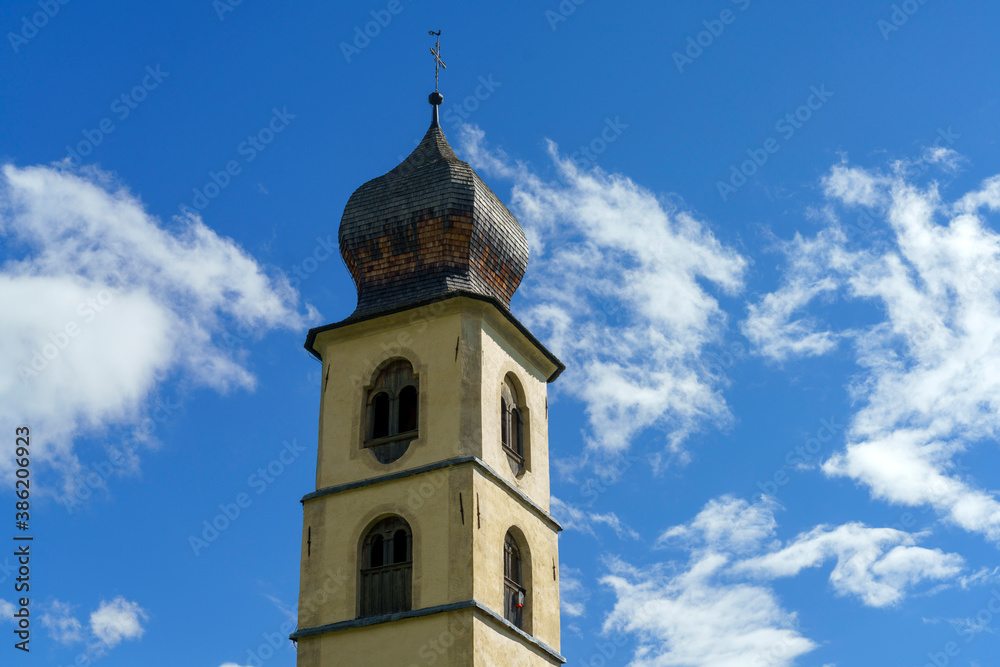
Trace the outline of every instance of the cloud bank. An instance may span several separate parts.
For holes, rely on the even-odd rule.
[[[787,667],[819,645],[799,631],[796,614],[785,610],[769,582],[833,562],[828,580],[835,595],[852,597],[869,607],[894,606],[921,584],[959,582],[966,565],[960,556],[915,545],[919,537],[897,530],[852,523],[834,527],[822,525],[782,543],[777,537],[776,502],[767,497],[753,505],[726,495],[708,502],[692,521],[663,531],[657,544],[686,553],[687,563],[672,562],[637,568],[616,557],[609,561],[610,573],[600,580],[614,592],[617,600],[604,625],[605,633],[622,632],[635,636],[638,646],[631,667],[734,667],[760,664]]]
[[[252,389],[255,382],[244,357],[226,342],[227,332],[241,326],[260,334],[276,329],[301,329],[315,312],[299,307],[297,294],[282,276],[269,276],[257,261],[230,239],[219,236],[196,217],[175,218],[167,225],[150,214],[139,199],[108,174],[93,168],[74,170],[64,166],[17,167],[8,164],[0,168],[0,229],[7,251],[0,272],[0,300],[5,310],[0,322],[0,422],[11,426],[29,424],[34,432],[34,456],[62,470],[68,492],[80,467],[73,440],[111,425],[128,423],[141,418],[158,386],[168,377],[223,392],[235,388]],[[10,473],[10,458],[0,461],[0,473]]]
[[[821,355],[844,343],[851,345],[860,371],[850,389],[857,407],[848,429],[846,447],[822,464],[826,475],[853,479],[869,488],[873,496],[899,505],[932,506],[955,525],[995,540],[1000,539],[1000,506],[996,490],[988,489],[958,468],[962,453],[995,441],[1000,427],[1000,239],[988,215],[1000,211],[1000,175],[984,180],[979,187],[951,201],[944,200],[938,184],[917,185],[908,175],[908,164],[896,163],[884,173],[844,163],[834,166],[823,180],[826,227],[810,239],[799,235],[782,245],[787,262],[781,287],[751,305],[742,329],[762,354],[776,360]],[[874,304],[878,314],[874,321],[852,329],[834,330],[822,316],[818,296]],[[951,150],[940,148],[929,151],[924,162],[953,170],[959,159]]]

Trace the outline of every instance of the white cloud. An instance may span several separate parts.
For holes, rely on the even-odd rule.
[[[896,504],[931,505],[960,527],[1000,540],[1000,506],[996,491],[985,488],[974,478],[960,474],[958,460],[963,451],[996,439],[1000,426],[1000,237],[984,214],[1000,209],[1000,175],[990,178],[952,204],[943,201],[936,184],[918,188],[900,168],[888,175],[838,164],[823,181],[833,223],[811,239],[797,238],[786,246],[788,261],[781,287],[752,306],[743,330],[756,337],[761,352],[775,359],[821,353],[833,347],[826,342],[839,338],[851,339],[861,371],[851,388],[858,409],[848,429],[846,447],[823,464],[827,475],[849,477],[867,485],[874,496]],[[873,303],[882,314],[873,324],[842,331],[825,331],[820,319],[807,311],[818,294]],[[881,219],[889,239],[866,246],[864,237],[854,238],[836,216],[840,207],[853,217],[860,206],[863,213]],[[953,166],[957,157],[945,154],[928,156],[925,160]]]
[[[954,580],[964,569],[964,561],[959,555],[913,546],[915,539],[911,534],[889,528],[871,528],[855,522],[834,528],[819,526],[800,536],[782,548],[735,563],[733,573],[748,573],[768,579],[798,575],[803,569],[817,566],[832,558],[837,561],[829,577],[837,594],[858,596],[867,606],[880,607],[900,602],[910,587],[926,580]]]
[[[51,636],[61,643],[66,644],[73,644],[83,640],[82,624],[72,613],[72,607],[68,604],[55,600],[49,605],[50,609],[40,616],[41,623],[49,632]]]
[[[266,598],[271,601],[285,619],[293,624],[297,624],[298,618],[297,610],[291,607],[278,597],[269,594],[265,594]]]
[[[876,177],[861,169],[843,163],[833,167],[823,181],[823,185],[825,192],[828,197],[840,199],[847,204],[859,204],[867,206],[875,206],[883,201],[884,194],[882,186],[886,183],[884,177]]]
[[[0,599],[0,619],[7,622],[13,622],[13,616],[17,610],[13,604],[3,599]]]
[[[731,417],[719,388],[724,379],[712,375],[701,356],[708,346],[719,343],[726,328],[726,316],[711,291],[736,295],[742,288],[747,260],[718,241],[704,222],[621,175],[607,174],[597,168],[583,171],[561,155],[551,141],[547,147],[557,175],[553,181],[544,181],[524,165],[511,162],[501,151],[486,149],[481,130],[465,127],[461,139],[462,152],[476,168],[513,181],[512,208],[528,234],[533,256],[522,291],[532,303],[520,315],[569,366],[561,386],[585,402],[590,426],[587,441],[589,451],[616,455],[627,449],[636,434],[654,425],[666,433],[669,452],[684,459],[684,442],[690,433],[707,423],[724,423]],[[559,238],[559,244],[546,245],[545,239]]]
[[[148,619],[148,615],[136,602],[128,601],[119,596],[110,601],[102,601],[97,610],[90,615],[90,627],[94,635],[109,649],[116,646],[123,640],[140,639],[144,632],[142,622]]]
[[[570,617],[580,617],[586,614],[586,603],[590,596],[590,592],[583,582],[581,571],[560,563],[559,576],[560,607],[563,614]]]
[[[64,471],[68,491],[79,465],[73,439],[107,426],[139,420],[158,385],[169,376],[222,391],[255,386],[243,357],[226,344],[225,334],[242,326],[258,334],[277,328],[302,328],[308,316],[297,311],[297,294],[283,277],[269,277],[258,263],[232,240],[218,236],[198,218],[175,219],[167,226],[149,214],[141,202],[105,173],[93,169],[74,171],[60,167],[18,167],[3,165],[0,178],[0,232],[7,248],[6,261],[0,268],[0,301],[7,307],[0,323],[0,423],[31,423],[36,434],[35,455]],[[10,459],[3,459],[0,472],[9,472]]]
[[[563,501],[556,497],[551,497],[551,510],[553,514],[566,530],[574,530],[596,536],[594,526],[601,525],[611,528],[619,538],[636,540],[640,539],[639,534],[627,525],[614,513],[598,513],[588,512],[578,507]]]
[[[794,317],[802,308],[815,299],[835,292],[840,286],[837,281],[815,269],[822,259],[834,265],[839,258],[829,257],[831,244],[822,234],[818,239],[809,241],[796,234],[793,241],[779,245],[792,266],[782,290],[765,295],[759,302],[748,304],[748,317],[741,324],[741,330],[759,353],[779,361],[796,356],[817,356],[833,350],[838,344],[839,336],[828,330],[821,330],[818,319],[806,316]],[[839,234],[839,231],[830,231],[826,235]]]
[[[777,525],[773,512],[780,506],[772,499],[764,495],[760,502],[750,505],[744,501],[728,496],[709,501],[690,523],[673,527],[665,531],[656,542],[660,546],[670,546],[678,543],[690,549],[708,548],[714,551],[722,551],[739,554],[759,550],[763,544],[774,536]]]
[[[791,666],[796,658],[816,648],[816,643],[798,633],[796,614],[785,611],[770,588],[745,584],[730,584],[713,581],[713,576],[726,563],[723,556],[707,556],[692,564],[689,570],[674,574],[661,567],[638,569],[614,560],[611,574],[601,580],[613,589],[618,599],[605,624],[605,631],[619,630],[637,635],[639,645],[630,667],[690,666],[695,667],[743,667],[750,664],[768,664],[778,667]]]
[[[605,632],[621,631],[636,635],[640,644],[631,667],[699,666],[724,667],[759,664],[788,666],[818,646],[798,630],[796,613],[785,611],[769,582],[835,560],[829,579],[836,594],[854,596],[868,606],[882,607],[899,602],[922,582],[957,584],[965,562],[957,555],[915,546],[917,537],[902,531],[851,524],[836,527],[818,526],[783,545],[775,536],[778,526],[773,513],[781,506],[768,497],[753,505],[728,496],[712,499],[690,522],[665,530],[657,544],[682,550],[689,556],[686,565],[673,563],[637,568],[616,559],[610,562],[610,573],[601,581],[612,588],[618,599],[605,624]]]

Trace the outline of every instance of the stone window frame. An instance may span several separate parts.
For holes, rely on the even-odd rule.
[[[365,532],[359,546],[358,577],[358,618],[374,617],[412,610],[413,568],[413,533],[408,521],[397,515],[391,515],[380,519]]]
[[[363,421],[365,431],[362,446],[370,451],[376,460],[384,464],[389,464],[399,459],[407,450],[411,442],[419,436],[420,401],[419,380],[411,362],[404,358],[393,358],[385,362],[375,373],[371,384],[366,390]]]
[[[511,470],[516,478],[521,478],[526,470],[530,470],[530,429],[529,412],[526,406],[525,394],[515,373],[511,372],[505,375],[500,390],[500,443]]]

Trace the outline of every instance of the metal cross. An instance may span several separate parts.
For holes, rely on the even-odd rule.
[[[430,51],[434,57],[435,61],[435,92],[439,92],[439,68],[443,68],[446,69],[446,65],[440,56],[440,38],[441,32],[440,30],[436,32],[429,30],[429,34],[437,37],[436,46],[430,48]]]

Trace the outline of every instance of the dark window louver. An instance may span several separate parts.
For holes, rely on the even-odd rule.
[[[379,616],[407,611],[412,608],[412,534],[406,521],[399,517],[392,517],[383,520],[370,530],[362,545],[359,578],[359,617]]]

